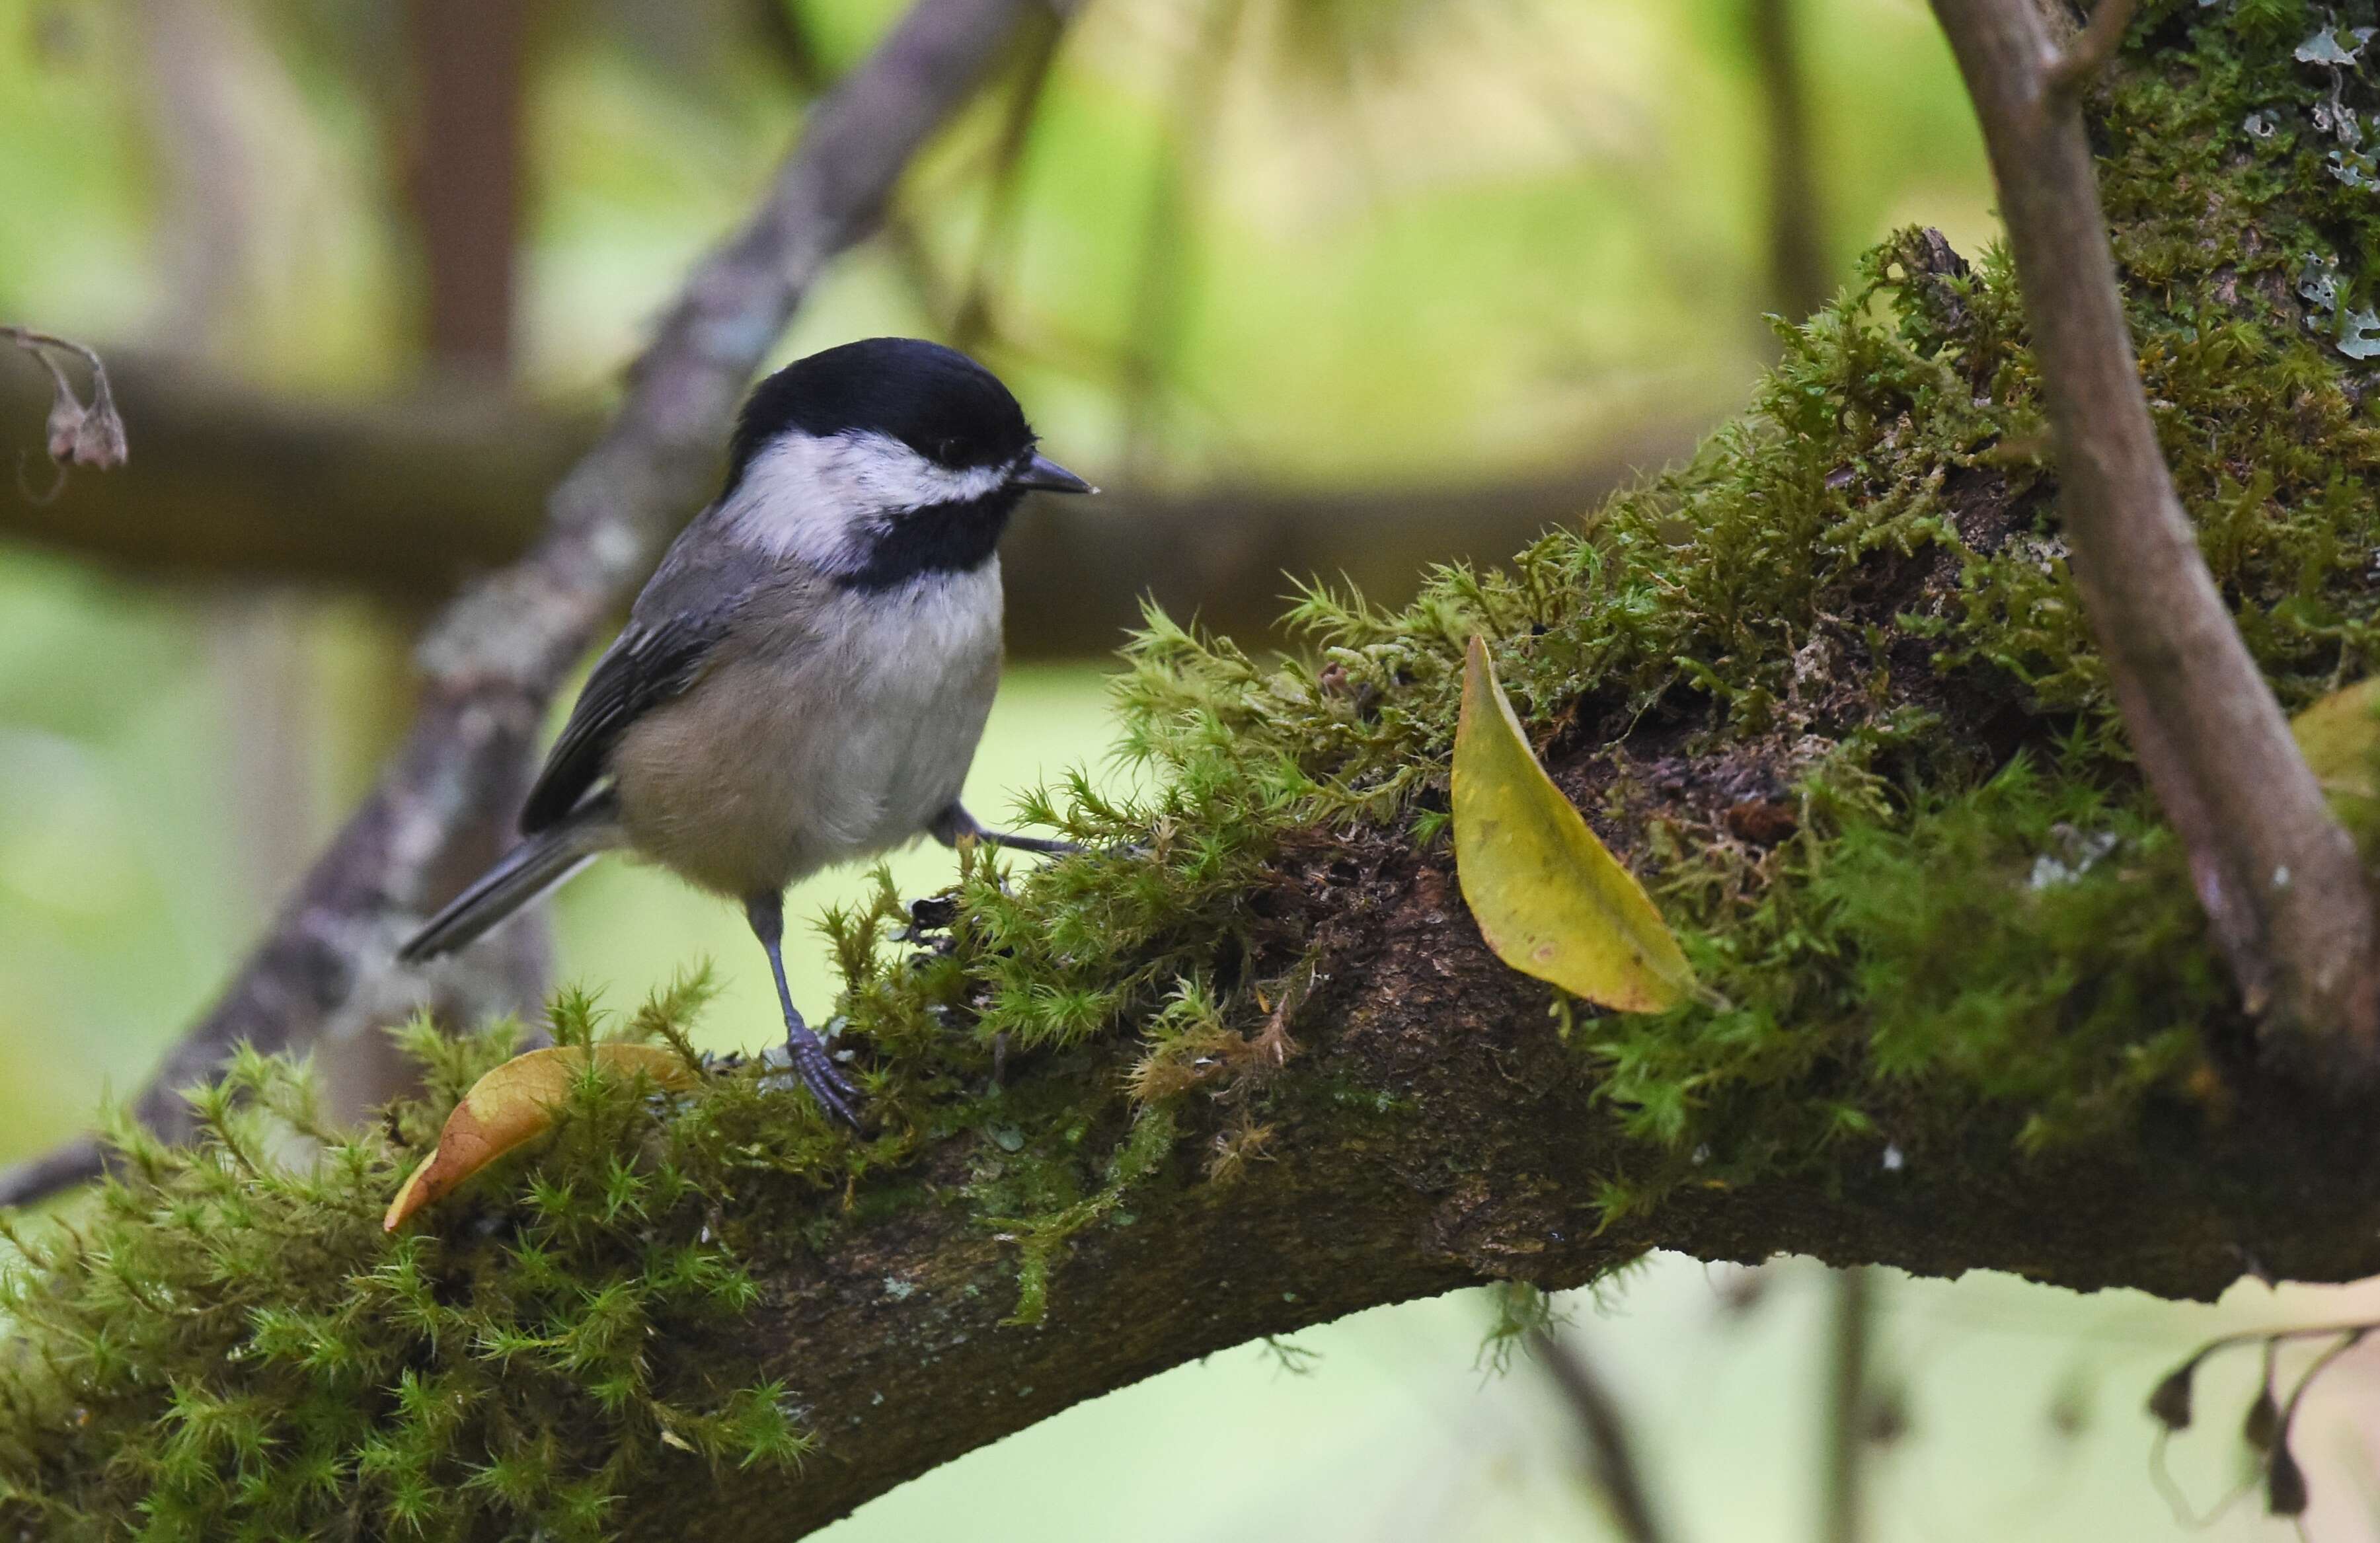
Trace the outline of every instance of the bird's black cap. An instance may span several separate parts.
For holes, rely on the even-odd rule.
[[[1002,465],[1030,450],[1036,439],[1017,401],[994,375],[966,356],[939,344],[917,339],[880,337],[845,344],[806,357],[775,372],[754,388],[743,408],[731,443],[730,486],[739,479],[750,459],[790,428],[820,437],[848,432],[875,432],[895,438],[931,461],[955,470]]]

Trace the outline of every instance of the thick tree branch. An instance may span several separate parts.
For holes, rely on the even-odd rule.
[[[1378,843],[1321,848],[1280,869],[1276,904],[1310,925],[1318,986],[1289,1024],[1302,1050],[1266,1083],[1264,1158],[1226,1181],[1208,1177],[1201,1153],[1239,1116],[1229,1101],[1191,1096],[1171,1159],[1130,1194],[1131,1223],[1088,1225],[1057,1248],[1042,1321],[1019,1326],[1019,1245],[966,1204],[1001,1153],[987,1130],[964,1124],[926,1147],[912,1165],[865,1178],[856,1195],[756,1163],[728,1196],[761,1288],[756,1305],[720,1329],[658,1328],[649,1348],[662,1373],[783,1381],[783,1403],[821,1444],[795,1476],[673,1459],[625,1474],[605,1525],[619,1538],[797,1538],[917,1475],[1080,1402],[1263,1334],[1286,1334],[1360,1309],[1499,1279],[1575,1287],[1656,1246],[1748,1263],[1784,1251],[1945,1276],[1991,1267],[2082,1290],[2124,1285],[2178,1297],[2213,1298],[2250,1262],[2279,1278],[2347,1281],[2380,1268],[2380,1153],[2344,1123],[2306,1121],[2294,1094],[2248,1087],[2221,1121],[2181,1114],[2147,1139],[2131,1129],[2034,1158],[2018,1153],[2012,1112],[1980,1111],[1879,1160],[1879,1139],[1845,1139],[1823,1164],[1738,1184],[1687,1184],[1649,1210],[1611,1217],[1597,1197],[1610,1177],[1651,1158],[1618,1133],[1612,1107],[1546,1014],[1546,989],[1498,963],[1463,911],[1450,862]],[[1013,1109],[1109,1108],[1140,1046],[1116,1037],[1080,1050],[1013,1057],[1004,1099]],[[491,1191],[488,1209],[439,1221],[468,1238],[504,1221],[518,1176]],[[113,1454],[96,1446],[72,1461],[105,1466]]]
[[[2176,1296],[2213,1297],[2252,1258],[2288,1279],[2350,1279],[2380,1266],[2380,1166],[2354,1132],[2319,1129],[2279,1103],[2152,1154],[2119,1140],[2032,1161],[2016,1156],[2004,1130],[1977,1129],[1888,1171],[1864,1143],[1828,1172],[1736,1188],[1688,1186],[1653,1215],[1608,1225],[1596,1202],[1599,1184],[1632,1157],[1544,1013],[1544,989],[1505,969],[1484,948],[1442,861],[1383,876],[1351,898],[1336,853],[1283,878],[1344,921],[1320,929],[1328,984],[1296,1016],[1301,1053],[1268,1088],[1269,1158],[1226,1184],[1203,1179],[1195,1138],[1156,1189],[1133,1195],[1134,1224],[1086,1230],[1061,1257],[1043,1324],[1015,1327],[1017,1257],[965,1213],[930,1206],[772,1269],[767,1305],[737,1331],[763,1375],[781,1378],[824,1446],[794,1483],[664,1481],[627,1498],[620,1537],[795,1537],[918,1473],[1086,1399],[1261,1334],[1289,1333],[1365,1307],[1502,1278],[1573,1287],[1652,1246],[1749,1263],[1779,1252],[1812,1253],[1840,1265],[1878,1260],[1932,1275],[1998,1267],[2083,1290],[2122,1284]],[[1047,1077],[1081,1089],[1114,1081],[1132,1052],[1026,1067],[1013,1095],[1026,1102],[1048,1097]],[[956,1194],[983,1158],[979,1139],[947,1144],[916,1178],[922,1194]],[[1351,1124],[1345,1112],[1374,1101],[1396,1112]]]
[[[2075,85],[2111,51],[2131,6],[2112,0],[2061,54],[2034,0],[1935,0],[1983,125],[2046,392],[2072,565],[2125,723],[2153,790],[2191,851],[2201,899],[2251,1011],[2267,1019],[2266,1046],[2366,1087],[2380,1072],[2380,954],[2372,901],[2352,841],[2332,815],[2207,570],[2171,482],[2139,380]]]
[[[765,1376],[782,1377],[823,1446],[795,1482],[657,1482],[620,1510],[622,1537],[792,1537],[921,1472],[1086,1399],[1259,1335],[1290,1333],[1362,1308],[1499,1279],[1574,1287],[1652,1246],[1750,1263],[1784,1251],[1947,1276],[1989,1267],[2083,1290],[2124,1284],[2170,1296],[2213,1298],[2252,1260],[2282,1279],[2348,1280],[2380,1269],[2380,1160],[2356,1131],[2302,1118],[2297,1099],[2254,1095],[2224,1127],[2185,1124],[2146,1148],[2129,1135],[2034,1160],[2016,1155],[2009,1128],[1987,1119],[1884,1165],[1872,1144],[1852,1143],[1827,1171],[1738,1187],[1687,1185],[1650,1215],[1610,1221],[1596,1200],[1602,1182],[1639,1160],[1545,1014],[1545,989],[1500,966],[1483,947],[1443,858],[1349,883],[1349,855],[1328,850],[1281,881],[1318,917],[1322,985],[1291,1026],[1304,1051],[1267,1087],[1268,1157],[1228,1183],[1202,1177],[1200,1126],[1230,1116],[1196,1112],[1168,1177],[1132,1197],[1133,1225],[1087,1229],[1060,1256],[1044,1323],[1017,1328],[1017,1256],[961,1210],[926,1207],[772,1269],[767,1306],[736,1331]],[[1047,1077],[1082,1090],[1114,1084],[1135,1052],[1127,1043],[1102,1057],[1027,1063],[1011,1094],[1024,1105],[1050,1097]],[[984,1158],[981,1139],[960,1137],[914,1175],[918,1194],[957,1194]],[[1348,1117],[1378,1102],[1378,1123]]]
[[[335,840],[212,1012],[175,1048],[134,1108],[152,1128],[179,1136],[190,1128],[177,1090],[204,1076],[240,1041],[271,1051],[376,1028],[400,1014],[426,983],[395,966],[394,948],[409,920],[465,881],[455,838],[514,784],[552,692],[705,492],[735,401],[826,261],[867,232],[903,167],[967,94],[1029,0],[919,0],[870,59],[814,112],[752,221],[701,263],[632,372],[626,399],[608,430],[552,493],[544,533],[522,562],[484,580],[455,604],[425,640],[420,656],[427,676],[420,716],[373,794]],[[43,1158],[0,1175],[0,1204],[22,1202],[73,1176],[72,1166]]]
[[[541,497],[596,435],[592,419],[465,388],[404,401],[343,407],[268,395],[158,358],[117,356],[116,393],[141,431],[142,457],[116,477],[77,480],[46,504],[0,495],[0,536],[100,560],[131,574],[171,579],[269,580],[335,587],[413,609],[440,602],[472,576],[516,561],[537,535]],[[1004,548],[1011,655],[1023,658],[1103,657],[1138,620],[1142,595],[1234,637],[1263,638],[1277,623],[1285,574],[1348,575],[1372,596],[1400,599],[1429,562],[1501,559],[1548,526],[1573,518],[1638,470],[1684,456],[1707,420],[1684,414],[1618,427],[1568,469],[1476,484],[1311,492],[1250,486],[1154,494],[1112,488],[1092,505],[1055,499],[1028,502]],[[37,420],[44,399],[30,371],[0,377],[0,424]]]

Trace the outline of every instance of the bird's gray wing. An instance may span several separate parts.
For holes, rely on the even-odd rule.
[[[567,818],[608,772],[611,752],[625,730],[643,714],[678,696],[701,676],[714,651],[729,632],[741,605],[767,577],[771,565],[764,556],[738,544],[698,539],[700,518],[674,544],[633,608],[629,623],[598,662],[528,796],[519,822],[523,834],[535,835]]]

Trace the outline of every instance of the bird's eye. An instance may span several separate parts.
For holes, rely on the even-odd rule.
[[[943,438],[936,443],[934,447],[936,458],[945,464],[954,464],[958,459],[961,447],[959,441],[954,438]]]

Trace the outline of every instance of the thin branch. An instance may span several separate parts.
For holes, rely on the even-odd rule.
[[[145,1124],[172,1136],[188,1129],[177,1089],[206,1075],[236,1043],[277,1051],[391,1022],[430,982],[395,966],[394,947],[413,918],[469,878],[455,839],[514,784],[554,690],[708,489],[723,428],[743,388],[825,263],[869,230],[895,180],[923,143],[963,103],[1030,0],[919,0],[868,61],[817,108],[751,221],[699,265],[631,374],[627,397],[610,428],[552,494],[544,535],[523,561],[480,584],[453,605],[423,643],[424,708],[376,790],[329,848],[216,1005],[172,1051],[134,1108]],[[0,1175],[0,1204],[22,1203],[97,1169],[39,1159]]]
[[[1835,1272],[1828,1280],[1832,1294],[1828,1373],[1827,1443],[1822,1485],[1821,1543],[1862,1543],[1869,1532],[1865,1485],[1875,1314],[1874,1276],[1865,1267],[1854,1266]]]
[[[952,341],[964,351],[971,349],[994,332],[991,296],[994,270],[1007,262],[1014,247],[1024,179],[1025,154],[1054,68],[1064,30],[1065,12],[1053,6],[1042,12],[1029,28],[1022,66],[1002,115],[981,231],[970,270],[951,324]]]
[[[1179,63],[1172,94],[1168,138],[1145,221],[1123,366],[1123,481],[1143,483],[1163,432],[1169,371],[1177,364],[1195,283],[1191,223],[1205,204],[1232,43],[1239,30],[1245,0],[1205,0],[1199,29]]]
[[[2087,86],[2104,69],[2118,50],[2136,7],[2136,0],[2100,0],[2089,22],[2046,68],[2048,90],[2057,96],[2070,96]]]
[[[1746,23],[1762,96],[1767,170],[1767,234],[1770,300],[1791,322],[1804,320],[1827,303],[1830,291],[1823,239],[1826,224],[1815,160],[1807,85],[1798,38],[1798,0],[1750,0]]]
[[[1668,1535],[1655,1512],[1624,1412],[1588,1358],[1572,1342],[1555,1330],[1542,1327],[1529,1331],[1528,1343],[1533,1357],[1545,1367],[1572,1412],[1582,1439],[1587,1475],[1609,1506],[1613,1524],[1627,1543],[1666,1543]]]
[[[2213,582],[2173,489],[2139,380],[2084,128],[2072,94],[2055,90],[2058,78],[2076,79],[2120,36],[2126,6],[2110,0],[2060,61],[2034,0],[1933,0],[1978,112],[1996,176],[2048,402],[2065,525],[2085,610],[2108,667],[2113,694],[2150,786],[2187,846],[2203,906],[2251,1012],[2265,1019],[2265,1045],[2343,1086],[2368,1087],[2380,1071],[2380,952],[2370,893],[2352,842],[2335,819]]]

